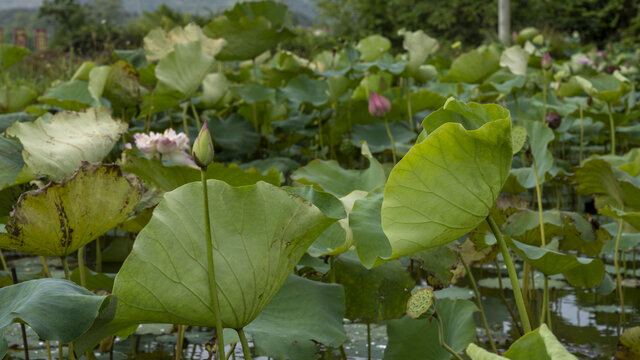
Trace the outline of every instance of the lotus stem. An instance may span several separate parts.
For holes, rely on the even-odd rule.
[[[48,360],[52,360],[52,355],[51,348],[49,340],[47,340],[45,341],[47,353],[47,358]]]
[[[43,275],[46,277],[51,278],[52,276],[49,268],[46,261],[46,257],[42,256],[40,256],[40,258],[43,268]]]
[[[81,286],[86,288],[86,278],[84,262],[84,246],[79,248],[78,251],[77,255],[78,263],[78,268],[80,276],[80,284]]]
[[[184,103],[182,114],[182,119],[184,131],[184,132],[189,138],[188,124],[186,114],[187,114],[188,104],[190,103],[186,102]]]
[[[438,332],[440,345],[446,350],[455,358],[458,360],[463,360],[463,359],[456,351],[446,344],[446,343],[443,338],[443,332],[444,334],[443,326],[441,320],[437,312],[432,316],[436,318],[438,325]]]
[[[367,359],[370,360],[372,359],[371,354],[371,334],[370,323],[368,323],[366,324],[367,336]]]
[[[224,349],[223,329],[217,290],[213,257],[213,249],[209,211],[208,192],[206,178],[206,167],[201,170],[201,179],[203,190],[203,196],[204,214],[206,237],[208,267],[209,279],[210,295],[212,302],[216,325],[217,346],[218,359],[222,359],[225,354]]]
[[[190,103],[191,109],[195,119],[198,131],[200,131],[201,127],[201,124],[199,116],[194,104],[191,101]]]
[[[465,261],[462,255],[458,253],[458,257],[463,265],[465,270],[469,277],[473,290],[475,294],[477,306],[480,311],[480,315],[484,325],[492,351],[497,354],[497,349],[491,333],[485,313],[482,303],[481,295],[479,291],[474,277],[469,266]]]
[[[579,105],[580,123],[580,134],[579,155],[579,165],[581,164],[583,156],[583,152],[584,132],[584,122],[583,109],[582,104]]]
[[[70,280],[70,273],[68,263],[66,257],[67,256],[62,256],[61,259],[62,264],[65,275],[65,279],[68,280]]]
[[[226,355],[225,360],[228,360],[234,353],[235,349],[237,345],[237,343],[233,343],[230,348],[230,350]]]
[[[406,78],[407,86],[407,106],[408,118],[411,132],[415,131],[415,127],[413,121],[413,117],[411,99],[411,78]]]
[[[185,329],[185,325],[178,325],[177,342],[176,347],[175,360],[180,360],[182,357],[182,350],[184,341]]]
[[[487,221],[491,229],[495,236],[498,243],[508,271],[514,295],[524,332],[527,333],[532,330],[530,324],[527,310],[525,306],[516,270],[505,241],[499,228],[491,216],[487,216]]]
[[[534,175],[539,219],[539,224],[541,240],[541,247],[544,248],[546,247],[546,239],[545,235],[543,214],[542,203],[542,192],[539,179],[536,164],[534,160],[532,163]],[[540,323],[542,324],[549,308],[549,293],[547,276],[543,274],[544,278],[543,301],[541,314],[540,319]],[[547,324],[551,331],[550,317],[546,317],[549,319]]]
[[[543,68],[542,71],[543,76],[542,81],[542,87],[543,107],[542,118],[542,122],[545,123],[546,117],[547,97],[547,92],[546,73],[546,69]]]
[[[243,352],[245,360],[252,360],[251,352],[248,343],[246,336],[243,329],[241,328],[237,330],[236,330],[239,336],[243,350]]]
[[[623,291],[621,283],[622,279],[618,261],[619,251],[619,246],[622,233],[623,225],[623,221],[621,218],[618,222],[618,230],[616,238],[614,256],[614,264],[616,271],[616,275],[617,291],[619,296],[619,300],[621,308],[621,322],[623,325],[626,321],[625,316]]]
[[[394,138],[391,131],[387,118],[385,116],[384,121],[387,134],[391,143],[391,147],[392,153],[393,163],[396,164],[397,162],[396,150]]]
[[[98,273],[102,273],[102,262],[101,247],[100,238],[97,238],[96,241],[96,261],[95,268]]]
[[[497,271],[497,275],[499,288],[499,295],[503,303],[507,309],[512,319],[515,328],[522,337],[523,332],[516,315],[506,299],[504,292],[500,267],[498,262],[494,258],[494,263],[496,267]]]
[[[608,103],[608,110],[610,127],[611,137],[611,155],[615,155],[616,146],[615,131],[615,125],[613,116],[612,107],[611,103]]]
[[[25,356],[25,360],[29,360],[29,350],[26,332],[25,323],[20,323],[22,337]],[[11,273],[12,279],[14,284],[18,284],[19,282],[15,268],[16,267],[12,267],[11,269]]]
[[[2,251],[0,248],[0,263],[2,266],[2,268],[3,270],[8,272],[9,270],[7,266],[7,264],[4,257],[2,253]]]

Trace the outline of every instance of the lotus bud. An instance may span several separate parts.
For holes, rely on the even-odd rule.
[[[192,150],[192,155],[195,162],[200,168],[204,169],[213,162],[214,154],[214,149],[212,140],[210,132],[208,128],[208,121],[205,121],[201,129],[199,134],[194,143]]]
[[[541,61],[541,65],[543,69],[547,70],[551,68],[552,63],[552,59],[549,52],[548,52],[542,57]]]
[[[368,108],[371,115],[375,117],[384,117],[387,112],[391,109],[391,104],[389,100],[385,97],[374,92],[371,92],[370,95]]]
[[[546,115],[545,121],[546,123],[549,127],[550,128],[554,130],[558,128],[561,124],[562,120],[562,116],[559,114],[555,112],[548,112]]]

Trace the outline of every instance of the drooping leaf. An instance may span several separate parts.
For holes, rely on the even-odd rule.
[[[437,44],[437,40],[426,34],[423,30],[420,30],[413,32],[400,29],[398,35],[404,36],[403,47],[409,54],[408,68],[415,73],[424,62]]]
[[[336,281],[344,286],[345,294],[345,304],[346,308],[345,317],[357,322],[370,323],[378,322],[383,320],[399,318],[404,314],[410,293],[415,284],[413,280],[398,261],[389,262],[370,270],[362,266],[352,253],[347,253],[340,256],[334,264],[333,270],[336,276]]]
[[[508,48],[503,51],[500,57],[500,66],[507,67],[513,74],[520,75],[526,75],[527,66],[529,59],[529,53],[527,52],[518,45],[515,45]]]
[[[126,160],[121,164],[123,171],[134,174],[143,180],[148,181],[154,184],[164,191],[170,191],[188,183],[200,180],[200,171],[194,168],[178,165],[164,166],[159,159],[150,159],[138,157],[131,152],[126,152]],[[280,175],[277,170],[271,169],[265,174],[258,170],[251,168],[246,171],[234,164],[226,166],[215,162],[207,167],[206,179],[215,179],[224,181],[233,186],[238,186],[254,184],[259,181],[263,181],[275,185],[280,185]]]
[[[210,105],[214,105],[218,103],[225,95],[228,91],[229,87],[229,83],[226,77],[221,73],[214,73],[206,75],[202,83],[203,87],[203,94],[201,99],[205,103]]]
[[[555,137],[554,132],[544,123],[540,121],[533,121],[529,120],[522,123],[527,132],[530,147],[536,167],[538,175],[538,179],[541,184],[544,183],[546,173],[550,170],[553,165],[553,154],[548,150],[548,145]]]
[[[0,233],[0,248],[11,249],[28,254],[56,257],[69,255],[78,249],[127,219],[141,198],[141,189],[139,185],[122,176],[119,166],[84,163],[72,177],[58,183],[53,182],[41,189],[27,192],[20,197],[12,212],[6,227],[6,233]]]
[[[424,319],[415,320],[407,316],[400,319],[390,321],[387,326],[389,341],[385,350],[384,359],[389,360],[411,359],[420,360],[448,360],[452,355],[439,345],[438,325],[436,320]],[[436,302],[436,310],[443,323],[443,338],[445,343],[458,352],[462,351],[476,339],[476,327],[473,317],[473,313],[478,310],[473,302],[466,300],[457,300],[443,299]]]
[[[46,104],[63,108],[64,110],[77,111],[93,106],[97,106],[101,104],[95,100],[89,90],[89,85],[88,81],[78,79],[65,82],[48,89],[38,100]]]
[[[47,279],[32,280],[14,285],[0,288],[0,357],[4,357],[8,349],[7,342],[3,335],[4,330],[15,321],[22,321],[31,327],[41,339],[69,343],[90,328],[103,306],[109,301],[109,297],[96,295],[85,289],[71,282],[64,280],[47,278]]]
[[[98,107],[80,113],[62,112],[47,120],[41,118],[31,123],[16,122],[6,131],[8,135],[19,139],[24,148],[22,153],[25,163],[34,173],[48,176],[55,180],[59,180],[72,174],[80,165],[82,161],[99,162],[109,153],[116,142],[120,140],[120,136],[127,128],[127,124],[113,119],[106,108]]]
[[[386,186],[382,208],[382,226],[393,248],[391,258],[402,257],[420,250],[445,244],[471,231],[487,217],[508,175],[512,157],[511,142],[511,122],[508,116],[488,123],[476,130],[468,131],[459,124],[446,123],[428,135],[426,139],[413,147],[393,169]]]
[[[280,290],[255,320],[245,327],[246,332],[251,335],[254,341],[257,353],[277,359],[315,360],[317,349],[315,342],[336,348],[346,340],[346,336],[342,321],[344,314],[344,291],[340,285],[317,282],[291,275]],[[308,358],[301,354],[311,354]]]
[[[219,180],[208,180],[211,225],[217,286],[220,297],[221,319],[224,327],[239,329],[252,322],[276,294],[286,280],[291,270],[314,239],[335,220],[327,217],[309,202],[286,191],[262,182],[244,187],[233,187]],[[119,302],[113,323],[173,323],[203,326],[215,326],[215,318],[211,307],[203,214],[201,205],[202,187],[201,183],[191,183],[165,194],[163,200],[155,210],[149,223],[138,235],[132,251],[116,277],[114,290]]]
[[[427,132],[429,134],[442,125],[450,122],[462,124],[466,130],[475,130],[492,120],[509,118],[509,112],[505,108],[492,104],[484,105],[471,102],[469,103],[462,102],[450,97],[445,103],[442,108],[432,113],[423,120],[422,125]]]
[[[383,231],[381,223],[381,210],[384,191],[384,187],[378,187],[370,192],[363,198],[356,201],[349,216],[349,225],[352,231],[354,244],[359,258],[362,265],[369,269],[380,263],[381,259],[388,258],[391,254],[391,247],[387,238]]]
[[[598,258],[584,258],[569,254],[565,254],[548,249],[529,245],[513,240],[509,240],[508,243],[513,251],[545,275],[553,275],[562,273],[572,286],[589,288],[597,285],[601,283],[605,273],[603,262]]]
[[[381,164],[369,153],[364,153],[370,163],[369,168],[365,170],[359,170],[343,169],[336,161],[314,160],[305,166],[295,171],[291,174],[291,179],[306,185],[311,185],[339,197],[343,197],[355,190],[370,191],[384,184],[386,180],[386,176]]]

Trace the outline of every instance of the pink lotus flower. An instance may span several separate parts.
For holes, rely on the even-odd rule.
[[[138,133],[134,135],[136,147],[148,158],[160,157],[164,160],[169,160],[179,165],[196,166],[188,153],[190,149],[189,140],[187,136],[183,133],[177,133],[172,129],[167,129],[163,134],[152,132],[148,134]]]
[[[391,104],[389,100],[385,97],[374,92],[371,92],[370,95],[368,108],[371,115],[375,117],[384,117],[387,112],[391,109]]]
[[[547,69],[551,68],[552,63],[552,59],[549,52],[548,52],[542,57],[541,61],[541,65],[543,69]]]

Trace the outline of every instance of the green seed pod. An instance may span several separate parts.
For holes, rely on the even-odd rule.
[[[214,148],[210,132],[208,128],[208,121],[205,121],[201,129],[199,134],[194,143],[192,150],[192,156],[194,161],[200,168],[204,169],[213,162],[214,154]]]

